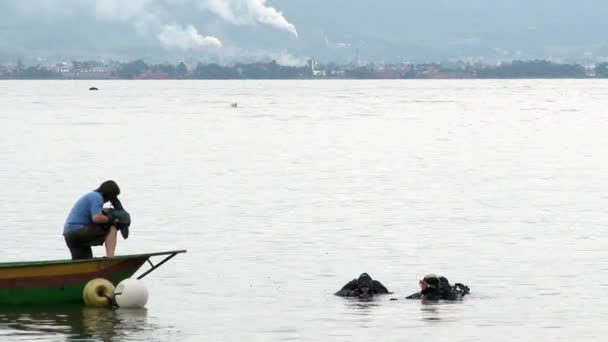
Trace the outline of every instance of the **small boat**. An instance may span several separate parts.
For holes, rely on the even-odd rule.
[[[150,268],[136,278],[141,279],[178,254],[187,252],[184,250],[162,252],[99,258],[80,260],[61,260],[0,263],[0,305],[26,305],[83,304],[82,296],[85,285],[91,280],[97,278],[104,278],[116,285],[123,280],[129,278],[139,270],[144,263],[148,262]],[[165,257],[156,263],[151,261],[151,257]]]

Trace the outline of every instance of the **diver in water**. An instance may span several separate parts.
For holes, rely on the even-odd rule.
[[[373,280],[367,273],[362,273],[358,279],[354,279],[346,284],[341,290],[335,293],[335,295],[345,297],[351,297],[368,298],[378,294],[390,294],[387,288],[377,280]]]
[[[438,276],[433,274],[429,274],[419,281],[421,291],[405,298],[408,299],[440,300],[456,300],[461,299],[470,292],[469,287],[460,283],[457,283],[452,286],[446,278],[442,276]]]

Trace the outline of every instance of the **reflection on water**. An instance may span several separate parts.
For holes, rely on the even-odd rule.
[[[441,321],[442,319],[440,315],[440,311],[437,305],[439,303],[423,302],[420,310],[422,314],[422,320],[427,321]]]
[[[346,297],[348,298],[344,298],[347,307],[353,310],[352,314],[357,315],[368,315],[372,313],[374,309],[381,305],[379,297],[365,298],[350,298]]]
[[[64,336],[66,341],[81,341],[85,340],[106,341],[123,341],[127,335],[135,335],[150,328],[147,322],[147,309],[125,309],[113,310],[102,308],[85,308],[78,306],[63,306],[61,307],[49,307],[5,308],[0,311],[0,336],[5,340],[9,340],[14,337],[33,339],[48,339],[49,335]]]
[[[422,300],[419,302],[420,306],[421,320],[425,322],[437,323],[444,322],[451,322],[459,320],[459,307],[468,300],[466,299],[459,301],[432,301]]]

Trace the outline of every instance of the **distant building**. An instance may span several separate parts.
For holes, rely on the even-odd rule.
[[[110,68],[104,66],[100,67],[94,67],[83,69],[72,69],[68,66],[64,66],[60,68],[60,72],[63,78],[72,79],[108,79],[112,78],[112,73]]]
[[[317,77],[323,77],[326,75],[324,70],[317,70],[317,64],[315,60],[313,59],[309,59],[307,62],[307,66],[310,73],[310,75]]]
[[[47,68],[51,71],[63,75],[67,73],[71,72],[71,68],[69,64],[65,62],[62,62],[49,67]]]
[[[403,78],[404,73],[401,69],[393,68],[378,68],[375,73],[375,76],[380,79],[399,79]]]

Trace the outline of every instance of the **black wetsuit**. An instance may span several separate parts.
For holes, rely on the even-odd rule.
[[[362,292],[358,285],[358,279],[354,279],[346,284],[342,289],[335,293],[335,295],[345,297],[359,297],[369,295]],[[383,294],[390,294],[387,288],[377,280],[372,280],[372,295]]]
[[[453,286],[450,285],[448,281],[445,277],[439,277],[440,283],[438,288],[433,288],[429,287],[424,290],[406,297],[406,299],[414,299],[437,300],[451,300],[451,301],[460,299],[469,293],[470,289],[466,286],[460,283],[457,283]]]
[[[406,299],[415,299],[436,300],[456,300],[457,296],[455,292],[450,289],[440,289],[428,288],[424,290],[406,297]]]

